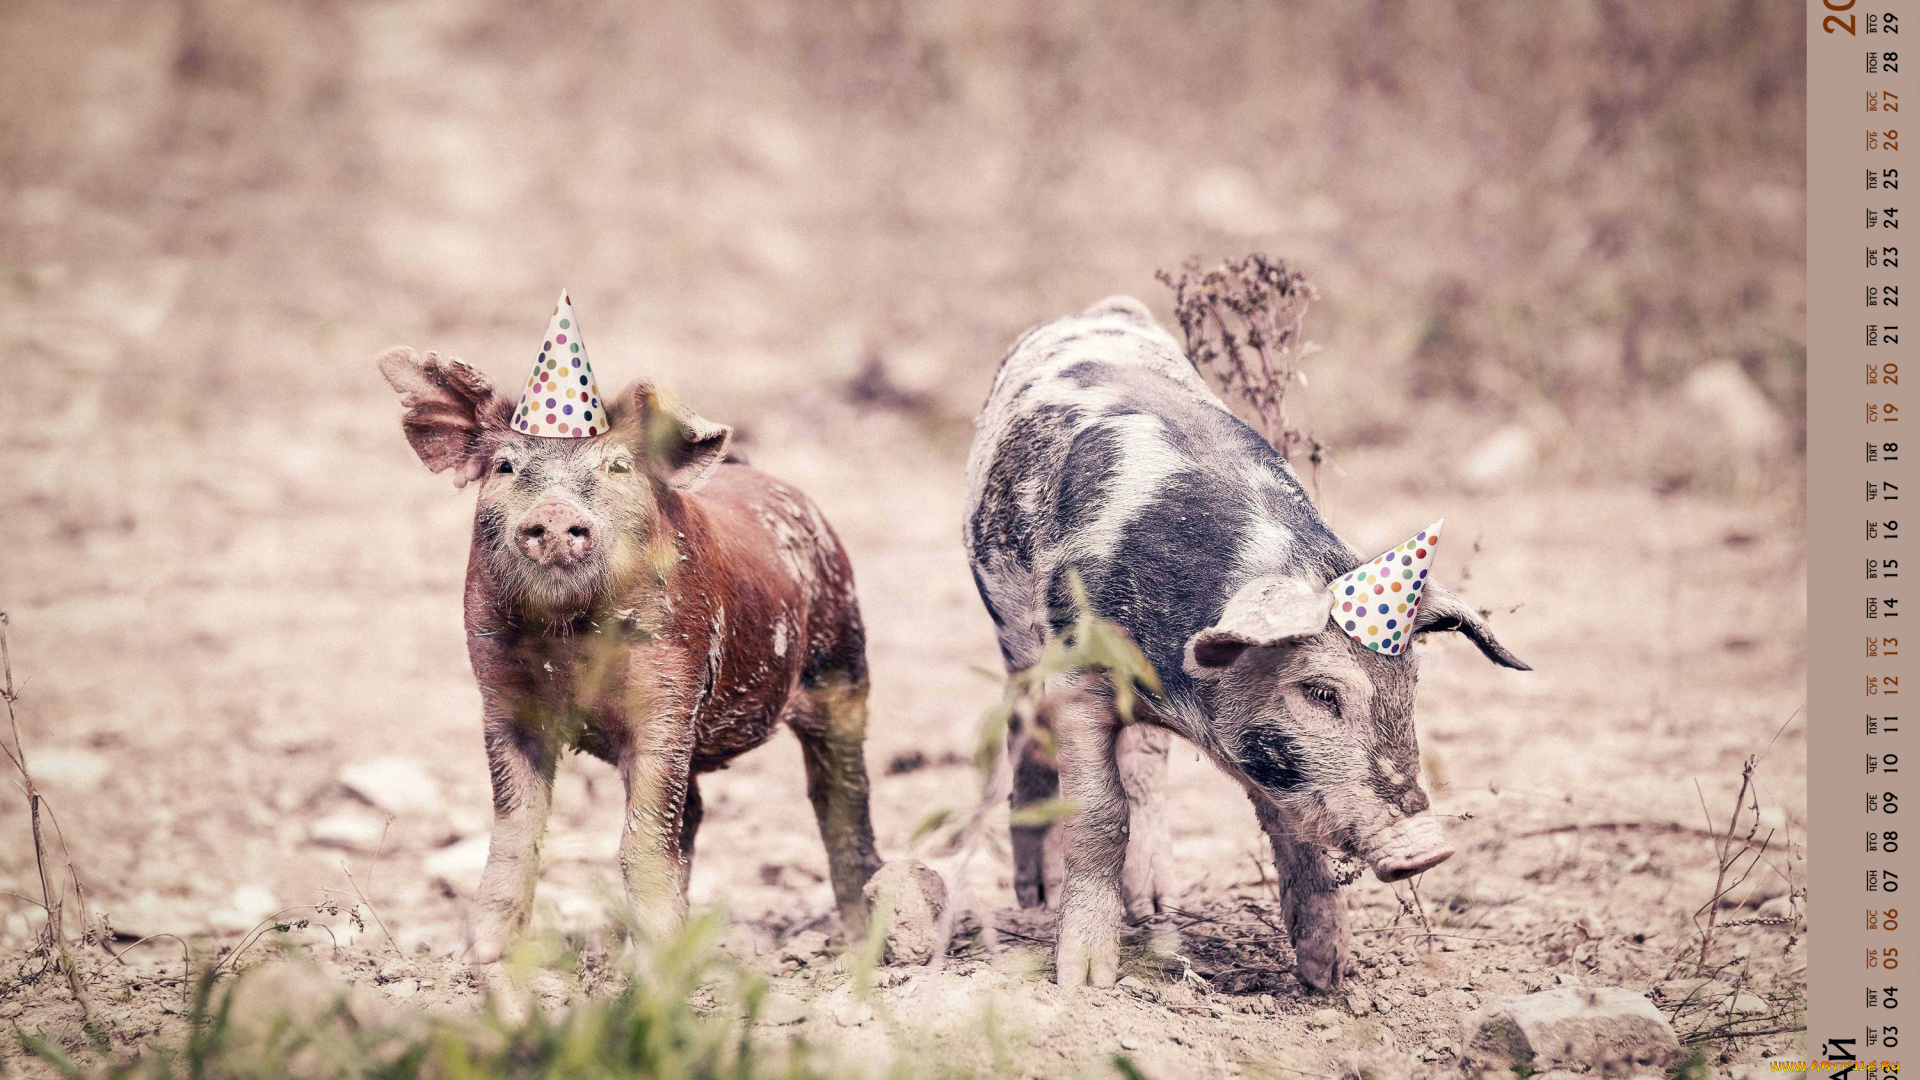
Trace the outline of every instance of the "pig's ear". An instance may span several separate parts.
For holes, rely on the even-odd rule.
[[[689,492],[698,489],[724,459],[732,431],[731,427],[702,418],[684,405],[671,392],[647,379],[636,382],[623,396],[629,402],[640,448],[652,474],[672,489]]]
[[[1295,577],[1267,576],[1254,579],[1229,599],[1217,623],[1190,637],[1185,650],[1184,669],[1195,678],[1214,678],[1231,666],[1247,648],[1276,645],[1312,636],[1325,629],[1334,599],[1326,586]]]
[[[1441,586],[1429,584],[1422,595],[1414,622],[1413,633],[1416,638],[1426,633],[1448,631],[1459,632],[1468,637],[1488,659],[1495,663],[1515,670],[1530,671],[1531,667],[1511,653],[1497,640],[1488,624],[1478,611],[1460,597]]]
[[[376,361],[386,380],[401,397],[407,411],[403,417],[403,432],[418,456],[433,473],[452,469],[457,487],[479,477],[485,463],[479,453],[478,438],[485,424],[500,420],[498,404],[492,384],[484,374],[457,359],[443,359],[430,350],[423,359],[408,347],[395,347]]]

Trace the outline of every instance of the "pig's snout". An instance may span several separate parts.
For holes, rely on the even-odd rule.
[[[527,556],[545,566],[561,566],[579,563],[592,551],[596,538],[592,519],[583,509],[567,501],[548,500],[535,507],[523,520],[520,527],[520,543]]]
[[[1395,882],[1426,871],[1445,861],[1454,854],[1454,849],[1446,843],[1438,820],[1430,814],[1420,813],[1397,821],[1378,834],[1368,856],[1376,877],[1383,882]]]

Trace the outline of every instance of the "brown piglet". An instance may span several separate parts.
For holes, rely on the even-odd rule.
[[[850,932],[863,928],[862,888],[879,865],[871,827],[863,750],[868,685],[864,633],[847,555],[816,507],[797,490],[727,456],[731,429],[698,416],[648,380],[607,401],[607,430],[591,438],[542,438],[511,430],[512,401],[498,395],[485,375],[461,361],[396,347],[378,359],[380,370],[405,404],[403,432],[427,468],[479,485],[463,604],[469,655],[480,691],[494,806],[490,849],[470,923],[468,957],[476,965],[494,962],[528,921],[558,757],[566,749],[586,752],[616,765],[626,784],[625,820],[618,865],[642,936],[668,935],[680,924],[701,805],[697,777],[768,741],[783,722],[798,736],[837,903]]]

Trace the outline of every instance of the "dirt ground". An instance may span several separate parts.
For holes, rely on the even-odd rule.
[[[1151,1076],[1336,1075],[1360,1062],[1442,1076],[1458,1061],[1462,1017],[1501,996],[1568,983],[1655,990],[1694,971],[1695,914],[1715,892],[1714,828],[1724,830],[1746,757],[1756,754],[1762,865],[1730,898],[1714,953],[1734,1016],[1676,1009],[1675,1026],[1699,1042],[1717,1071],[1792,1048],[1805,957],[1800,838],[1805,816],[1803,479],[1794,436],[1802,276],[1792,87],[1751,85],[1730,109],[1752,134],[1691,172],[1665,157],[1664,103],[1721,66],[1793,70],[1793,27],[1678,65],[1693,31],[1644,5],[1608,6],[1495,43],[1530,55],[1544,33],[1589,34],[1593,85],[1627,64],[1639,119],[1574,107],[1568,137],[1416,104],[1390,42],[1421,40],[1443,73],[1475,11],[1409,27],[1403,9],[1346,47],[1301,30],[1312,7],[1210,16],[1186,39],[1171,9],[1091,32],[1085,16],[908,16],[880,4],[840,34],[823,8],[665,5],[634,23],[598,6],[538,5],[474,14],[428,0],[255,10],[239,5],[8,5],[5,94],[32,93],[34,116],[5,120],[0,303],[0,581],[27,750],[95,909],[123,936],[174,934],[232,944],[276,910],[364,896],[383,925],[297,933],[316,957],[410,1008],[478,1003],[456,957],[490,813],[459,610],[472,497],[417,465],[371,358],[395,342],[463,356],[515,387],[555,291],[568,286],[608,389],[646,372],[739,431],[747,455],[818,501],[852,553],[871,642],[873,811],[883,854],[951,861],[910,836],[929,812],[977,798],[971,755],[999,661],[958,543],[968,425],[1001,351],[1024,326],[1121,290],[1168,311],[1154,268],[1259,247],[1297,260],[1322,286],[1305,407],[1337,454],[1319,478],[1323,514],[1364,552],[1445,515],[1437,576],[1482,607],[1533,673],[1496,670],[1463,641],[1423,645],[1420,729],[1430,788],[1459,854],[1409,888],[1362,879],[1349,889],[1361,972],[1343,996],[1310,996],[1293,980],[1261,839],[1243,796],[1189,749],[1175,749],[1172,811],[1179,910],[1138,931],[1123,987],[1062,993],[1048,983],[1045,916],[1015,908],[1005,855],[990,850],[974,872],[976,902],[1002,929],[1000,955],[884,977],[876,1008],[1005,1075],[1076,1075],[1123,1051]],[[891,1044],[821,948],[839,934],[795,742],[786,735],[708,779],[691,896],[735,920],[726,945],[797,1001],[792,1031],[878,1062]],[[537,918],[574,934],[602,926],[620,817],[618,777],[594,760],[564,763]],[[72,1041],[76,1018],[58,979],[21,980],[41,916],[23,799],[0,805],[0,1019]],[[177,1035],[179,944],[157,938],[116,963],[86,946],[119,1045]],[[1741,173],[1739,230],[1694,204],[1695,238],[1616,210],[1679,201],[1718,167]],[[1140,89],[1113,73],[1166,31],[1178,70]],[[1689,373],[1726,357],[1747,409],[1701,403]],[[1523,229],[1579,208],[1571,256]],[[1460,68],[1455,90],[1506,100],[1517,88]],[[1633,177],[1637,193],[1592,200],[1589,174]],[[1615,51],[1614,31],[1659,42],[1653,61]],[[1203,62],[1215,54],[1245,86],[1220,92]],[[978,1033],[989,1009],[1004,1040],[998,1065]],[[1232,51],[1252,32],[1271,36],[1273,56]],[[1374,136],[1404,137],[1403,155],[1375,157]],[[1179,126],[1212,93],[1212,120]]]

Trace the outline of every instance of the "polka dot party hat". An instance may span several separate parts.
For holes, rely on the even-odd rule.
[[[582,438],[596,436],[607,429],[607,421],[570,298],[564,289],[552,314],[547,331],[527,383],[511,421],[514,430],[530,435],[552,438]]]
[[[1444,518],[1403,543],[1329,583],[1334,596],[1333,617],[1347,634],[1371,650],[1398,656],[1411,643],[1413,619],[1425,585],[1444,522]]]

